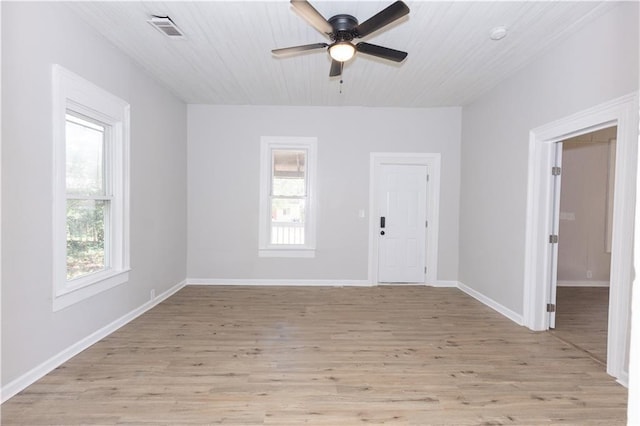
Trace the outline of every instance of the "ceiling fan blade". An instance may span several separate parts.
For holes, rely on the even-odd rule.
[[[272,53],[276,56],[281,56],[299,53],[316,49],[325,48],[329,45],[326,43],[317,43],[313,44],[303,45],[284,48],[274,49],[273,48]]]
[[[410,10],[408,6],[402,1],[399,0],[394,3],[359,25],[355,29],[357,32],[357,37],[364,37],[408,14]]]
[[[361,42],[356,45],[356,50],[362,53],[378,57],[396,62],[401,62],[407,57],[408,53],[401,51],[380,46],[363,42]]]
[[[335,60],[332,60],[329,77],[330,76],[331,77],[340,76],[342,73],[343,63]]]
[[[333,28],[329,22],[306,0],[290,0],[291,4],[313,27],[322,33],[327,34],[327,35],[333,32]]]

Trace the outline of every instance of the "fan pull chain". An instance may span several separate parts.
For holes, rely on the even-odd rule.
[[[340,86],[339,93],[342,94],[343,81],[341,77],[340,84]]]
[[[342,94],[343,82],[343,77],[342,79],[343,71],[344,62],[340,62],[340,84],[339,93]]]

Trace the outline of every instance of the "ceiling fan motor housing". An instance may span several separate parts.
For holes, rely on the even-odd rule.
[[[355,29],[358,24],[358,20],[353,16],[346,14],[341,14],[331,17],[328,21],[334,30],[330,35],[331,39],[338,42],[343,41],[350,41],[358,36]]]

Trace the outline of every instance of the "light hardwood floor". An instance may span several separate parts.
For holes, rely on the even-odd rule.
[[[609,287],[557,287],[556,310],[556,327],[553,334],[585,351],[598,360],[606,367],[607,353],[607,343],[609,296]]]
[[[595,360],[547,332],[535,333],[510,321],[456,289],[406,286],[361,288],[275,287],[188,287],[68,362],[2,405],[2,424],[246,424],[291,425],[410,424],[414,425],[587,424],[617,425],[625,422],[627,391],[607,375]]]

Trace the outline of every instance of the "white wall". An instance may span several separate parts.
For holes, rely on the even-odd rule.
[[[19,379],[31,370],[105,326],[149,301],[151,288],[159,294],[184,280],[186,269],[186,106],[158,85],[129,59],[76,17],[63,3],[35,3],[3,2],[2,7],[2,366],[2,386]],[[131,270],[129,282],[58,312],[52,312],[52,135],[51,66],[55,62],[129,102],[131,106]]]
[[[442,161],[438,271],[438,280],[457,280],[458,231],[460,108],[410,109],[331,107],[270,107],[189,105],[188,111],[189,219],[188,278],[195,279],[367,280],[368,256],[369,158],[371,152],[408,152],[441,153]],[[318,138],[318,183],[317,250],[315,259],[258,258],[259,142],[261,136],[313,136]],[[366,219],[358,218],[358,209],[366,210]]]
[[[633,281],[631,300],[631,310],[632,314],[630,332],[631,337],[630,341],[629,358],[629,387],[627,411],[627,424],[632,426],[635,425],[640,425],[640,404],[636,403],[640,400],[640,274],[636,274]],[[636,271],[640,271],[640,226],[636,226],[634,231],[634,267]],[[640,224],[640,172],[636,180],[636,191],[635,222]],[[640,150],[638,156],[638,162],[640,162]],[[638,141],[640,144],[640,135]]]
[[[593,21],[542,56],[537,58],[511,78],[463,110],[461,162],[460,251],[459,281],[517,313],[523,313],[523,288],[529,130],[634,91],[638,89],[638,4],[634,2],[619,3],[614,9]]]

